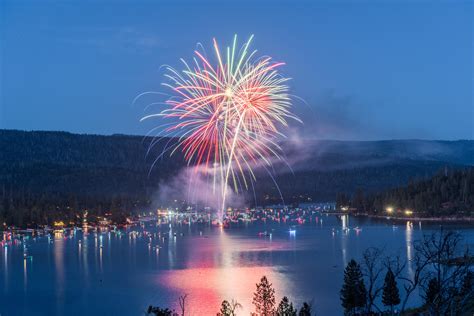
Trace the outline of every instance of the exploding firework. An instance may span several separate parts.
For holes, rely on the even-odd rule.
[[[171,67],[166,67],[168,83],[162,84],[172,90],[173,94],[165,103],[166,107],[162,111],[145,116],[142,120],[159,117],[169,121],[160,126],[159,137],[170,136],[178,137],[178,141],[171,144],[167,149],[171,155],[181,149],[188,164],[198,168],[205,168],[213,177],[213,190],[219,190],[222,198],[221,212],[225,209],[228,186],[232,186],[236,192],[249,188],[249,184],[257,180],[253,170],[255,166],[263,166],[269,170],[274,159],[282,159],[282,151],[276,140],[284,135],[281,130],[288,126],[288,119],[300,120],[290,112],[291,101],[286,82],[289,80],[278,73],[278,68],[285,64],[281,62],[274,62],[271,57],[256,57],[256,52],[249,49],[253,36],[239,48],[236,35],[232,44],[222,52],[214,38],[213,43],[214,59],[209,59],[204,51],[195,50],[195,56],[191,65],[182,59],[185,69],[178,71]]]

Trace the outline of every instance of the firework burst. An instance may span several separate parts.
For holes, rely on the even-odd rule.
[[[282,151],[277,142],[278,137],[284,136],[281,131],[288,125],[288,119],[300,120],[290,112],[291,104],[287,83],[288,79],[281,76],[277,70],[285,63],[273,61],[270,57],[256,57],[256,52],[249,49],[253,36],[239,48],[236,35],[232,44],[222,51],[214,38],[213,43],[214,58],[209,60],[204,51],[196,50],[192,65],[182,59],[184,70],[178,71],[171,67],[166,67],[168,83],[162,84],[172,90],[174,94],[165,102],[166,108],[160,112],[144,116],[142,120],[159,117],[166,119],[169,123],[161,126],[159,136],[178,136],[179,140],[168,147],[171,155],[178,150],[182,151],[188,164],[208,170],[213,174],[214,191],[218,186],[222,197],[221,212],[225,207],[225,199],[229,184],[237,191],[249,188],[249,183],[256,180],[253,167],[261,164],[271,168],[273,158],[282,159]]]

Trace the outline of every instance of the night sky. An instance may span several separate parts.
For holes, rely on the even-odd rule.
[[[0,2],[1,81],[0,86],[0,128],[32,130],[60,130],[81,133],[114,134],[145,134],[152,126],[138,122],[148,99],[132,105],[134,97],[145,90],[164,91],[161,65],[168,64],[178,67],[180,58],[190,59],[199,41],[209,50],[214,36],[223,45],[229,44],[236,32],[242,42],[254,33],[253,47],[262,55],[269,55],[288,64],[281,71],[292,79],[290,90],[308,103],[295,102],[296,112],[303,117],[306,124],[297,131],[306,138],[371,140],[401,138],[444,139],[472,139],[474,134],[473,75],[474,10],[472,1],[312,1],[261,1],[257,3],[240,1],[193,2],[175,1],[4,1]]]

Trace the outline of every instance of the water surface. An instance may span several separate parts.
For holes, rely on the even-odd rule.
[[[342,315],[339,297],[344,267],[351,258],[359,259],[366,248],[374,246],[385,248],[386,253],[399,254],[405,258],[413,256],[412,241],[420,238],[422,234],[438,230],[437,224],[399,223],[395,226],[385,221],[376,221],[364,218],[321,216],[304,225],[296,226],[294,235],[289,232],[292,228],[285,224],[251,224],[229,229],[197,225],[146,227],[154,233],[152,238],[126,233],[91,233],[87,235],[77,232],[67,236],[56,235],[52,238],[42,237],[25,241],[31,259],[24,259],[24,248],[22,244],[10,245],[2,249],[0,256],[0,312],[1,316],[20,315],[143,315],[148,305],[168,306],[178,309],[178,296],[187,294],[187,315],[215,315],[223,299],[236,299],[244,306],[239,315],[248,315],[253,308],[251,303],[255,285],[263,274],[267,276],[276,289],[277,301],[285,294],[299,307],[303,301],[311,301],[319,315]],[[459,230],[470,244],[474,241],[474,226],[450,225],[450,229]],[[258,236],[263,231],[269,232],[272,236]],[[414,297],[412,304],[418,304],[418,298]]]

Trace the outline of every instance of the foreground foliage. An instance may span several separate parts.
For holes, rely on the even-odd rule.
[[[414,254],[410,260],[404,261],[397,256],[384,256],[381,250],[367,249],[363,256],[362,267],[354,259],[348,263],[344,275],[344,282],[341,292],[341,299],[346,315],[380,315],[388,312],[392,315],[414,315],[418,314],[437,316],[446,315],[453,316],[473,312],[472,305],[474,301],[474,275],[471,269],[473,259],[469,253],[468,247],[459,233],[441,230],[436,233],[426,235],[420,240],[413,242]],[[410,298],[418,290],[422,293],[423,305],[416,310],[407,311],[407,304]],[[369,290],[365,289],[364,280],[367,281]],[[378,300],[382,302],[383,307],[377,304]],[[398,290],[400,283],[402,291]],[[390,307],[389,312],[384,307]]]

